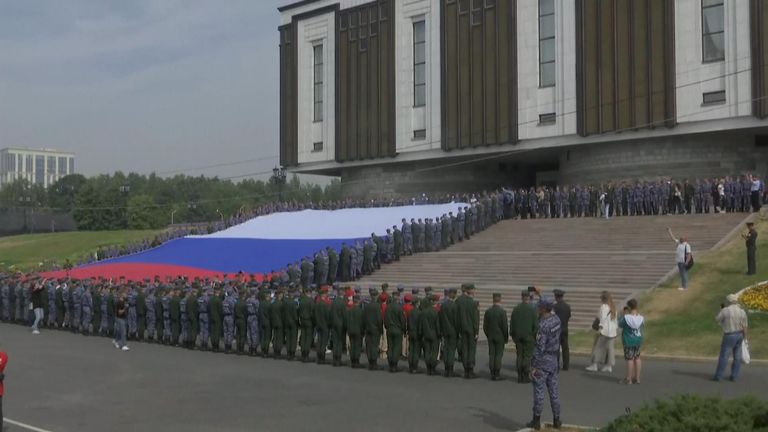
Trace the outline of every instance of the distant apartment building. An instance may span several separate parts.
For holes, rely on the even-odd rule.
[[[46,188],[53,184],[61,178],[75,172],[75,153],[63,152],[47,149],[4,148],[0,152],[0,189],[18,179],[25,179],[33,184],[42,186]]]

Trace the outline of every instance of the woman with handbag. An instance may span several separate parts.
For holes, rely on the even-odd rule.
[[[693,265],[693,260],[692,249],[685,236],[681,236],[678,240],[673,234],[671,228],[667,227],[668,234],[677,245],[676,252],[676,262],[681,280],[681,285],[678,290],[683,291],[687,289],[688,285],[688,272]]]
[[[618,327],[615,303],[611,295],[608,291],[601,292],[601,305],[597,317],[593,326],[599,332],[592,353],[592,364],[586,368],[587,371],[596,372],[598,371],[611,373],[615,362],[615,342]]]

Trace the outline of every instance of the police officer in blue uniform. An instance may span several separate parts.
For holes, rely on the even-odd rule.
[[[557,316],[553,313],[554,303],[550,300],[542,297],[538,304],[539,314],[539,324],[534,351],[531,373],[534,390],[533,419],[526,426],[540,431],[545,389],[549,393],[551,406],[553,414],[553,426],[558,429],[562,424],[560,419],[559,374],[558,362],[560,343],[561,322]]]

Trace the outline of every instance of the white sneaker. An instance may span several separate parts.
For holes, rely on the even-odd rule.
[[[598,370],[598,365],[597,367],[596,363],[585,368],[585,370],[592,372],[597,372]]]
[[[40,334],[39,330],[36,329],[32,331],[33,336],[34,335],[38,335]]]
[[[686,289],[687,288],[679,287],[678,290],[681,291],[685,291]]]
[[[601,372],[612,373],[612,367],[610,366],[605,366],[600,369]]]
[[[117,341],[115,340],[112,341],[112,342],[116,349],[117,348],[119,349],[120,347]]]
[[[128,351],[131,349],[127,346],[128,345],[124,346],[121,348],[123,352],[124,351]]]

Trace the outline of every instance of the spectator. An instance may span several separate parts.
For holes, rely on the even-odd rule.
[[[681,286],[677,289],[682,291],[686,290],[688,285],[688,271],[692,258],[692,252],[691,247],[685,236],[681,236],[679,239],[674,236],[670,227],[667,228],[669,234],[673,241],[675,241],[677,245],[676,254],[676,262],[681,280]]]
[[[8,361],[8,357],[6,353],[0,350],[0,430],[4,430],[3,425],[2,427],[4,421],[2,405],[3,404],[4,388],[4,372]]]
[[[763,189],[763,185],[762,182],[757,175],[753,175],[751,179],[752,180],[751,189],[751,200],[752,208],[753,212],[759,212],[761,207],[760,196]]]
[[[733,354],[733,362],[731,368],[730,380],[735,381],[739,374],[742,358],[742,345],[747,336],[748,324],[747,313],[738,305],[738,297],[734,294],[727,295],[728,306],[723,305],[722,309],[716,317],[716,320],[721,327],[723,332],[723,336],[718,363],[713,381],[721,381],[730,356]]]
[[[116,339],[112,341],[115,346],[123,351],[129,351],[126,340],[126,321],[128,308],[126,291],[122,291],[118,300],[115,304],[115,316],[116,320],[115,323],[117,332],[116,335]]]
[[[32,334],[40,334],[39,329],[39,324],[42,322],[44,314],[43,311],[43,307],[42,292],[43,294],[45,280],[42,280],[35,283],[32,289],[31,297],[33,310],[35,318],[32,327]]]
[[[592,364],[586,368],[587,371],[596,372],[600,364],[603,364],[599,371],[611,373],[615,360],[615,342],[618,327],[615,303],[611,295],[608,291],[601,292],[601,305],[598,314],[598,329],[599,333],[593,349],[592,358]]]
[[[627,305],[624,310],[624,314],[619,322],[619,326],[622,330],[622,338],[624,357],[627,362],[627,376],[621,383],[628,384],[639,384],[642,364],[640,356],[643,338],[644,317],[639,314],[637,300],[632,299],[627,302]]]

